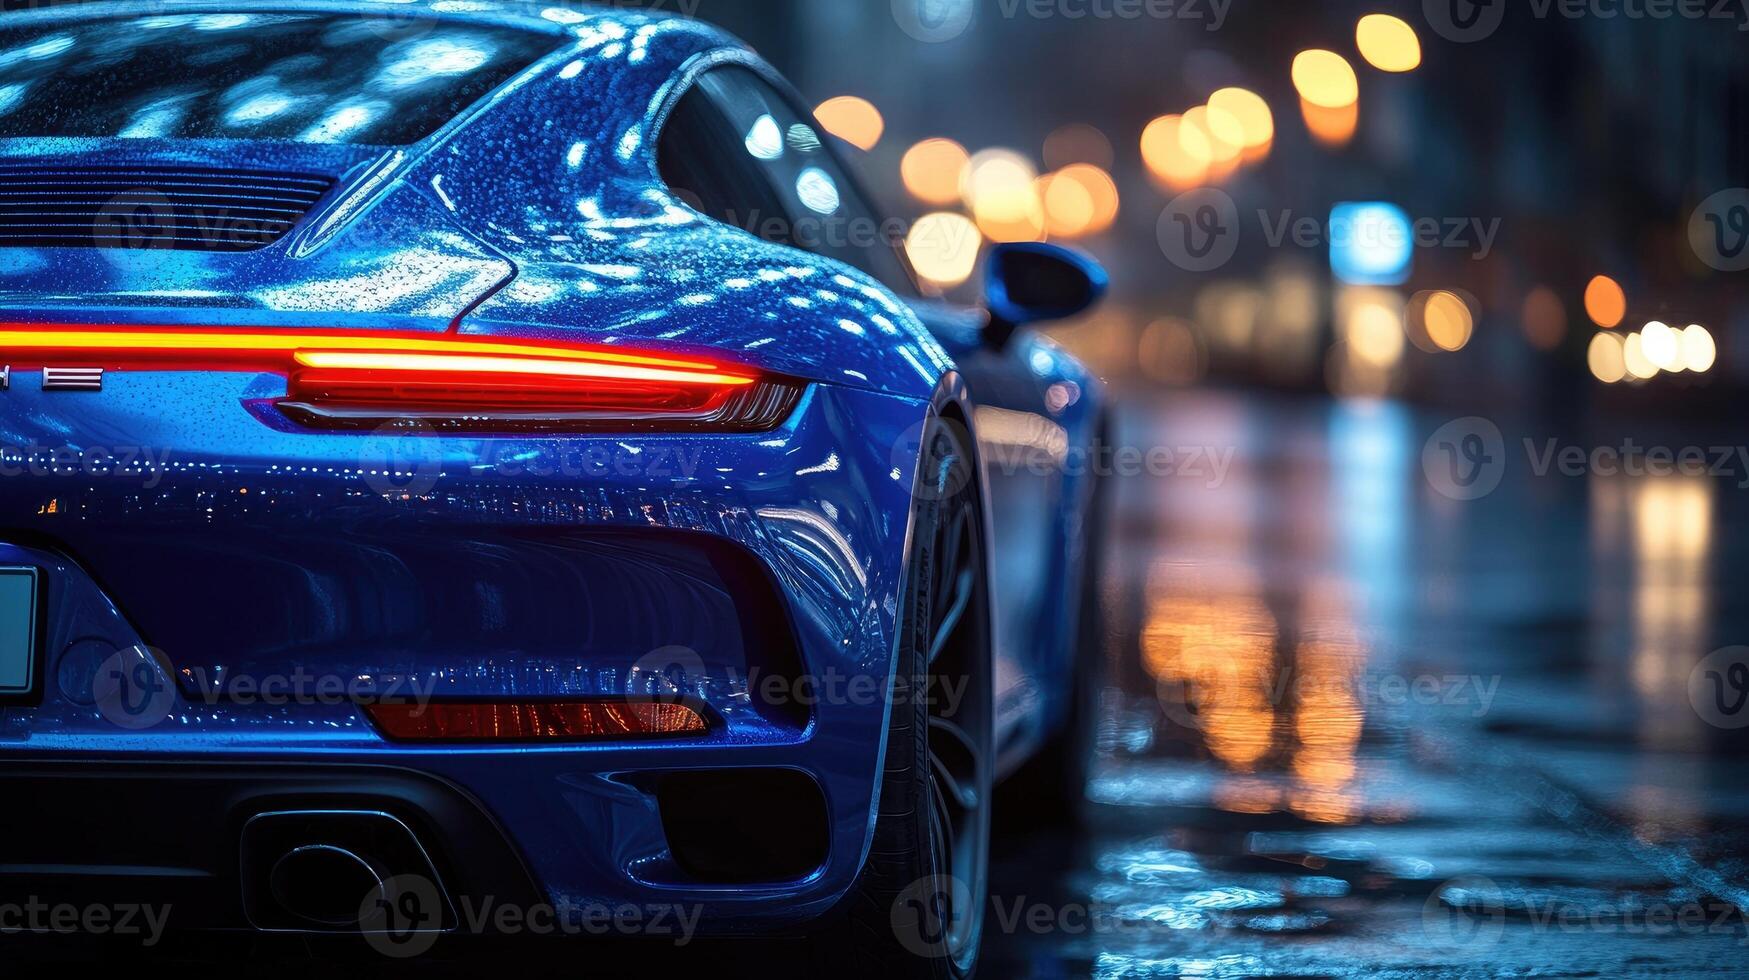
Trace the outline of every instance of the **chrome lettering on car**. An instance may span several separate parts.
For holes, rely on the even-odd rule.
[[[44,367],[43,372],[43,391],[101,391],[103,383],[103,369],[84,367]]]

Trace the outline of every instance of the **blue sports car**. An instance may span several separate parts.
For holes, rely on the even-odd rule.
[[[99,930],[348,933],[399,956],[469,931],[672,936],[829,932],[831,957],[880,975],[965,976],[977,962],[994,786],[1018,780],[1029,812],[1062,806],[1073,794],[1098,657],[1092,592],[1102,395],[1085,368],[1027,327],[1086,310],[1105,288],[1097,266],[1042,243],[991,249],[986,303],[971,309],[925,298],[837,146],[772,69],[731,37],[688,18],[508,3],[168,2],[87,4],[0,15],[0,786],[0,930],[62,932],[61,908],[104,910]]]

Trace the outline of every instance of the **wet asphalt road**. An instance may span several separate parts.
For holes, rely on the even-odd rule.
[[[1466,426],[1444,431],[1424,469],[1425,444],[1449,419],[1394,406],[1199,391],[1130,402],[1119,427],[1121,445],[1175,448],[1181,471],[1119,478],[1104,600],[1112,671],[1082,834],[1008,828],[996,844],[986,975],[999,977],[1476,976],[1749,976],[1749,766],[1745,676],[1719,648],[1748,643],[1749,473],[1625,475],[1608,466],[1537,470],[1552,438],[1559,447],[1702,446],[1744,441],[1741,433],[1582,431],[1498,419],[1502,442],[1479,454]],[[1213,450],[1192,467],[1186,448]]]

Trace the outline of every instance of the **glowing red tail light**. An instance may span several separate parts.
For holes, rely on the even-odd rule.
[[[365,703],[365,711],[384,736],[394,741],[565,742],[652,737],[693,737],[707,734],[710,727],[701,713],[687,704],[620,699],[614,700],[550,702],[441,702],[426,704],[403,702]]]
[[[332,428],[350,428],[395,419],[427,419],[475,429],[520,423],[576,424],[604,421],[717,424],[768,429],[794,400],[794,386],[744,368],[699,359],[549,341],[514,341],[386,332],[282,331],[0,323],[0,347],[16,366],[100,367],[111,371],[178,370],[278,372],[287,378],[287,396],[278,406],[301,423]]]
[[[603,365],[556,359],[460,356],[443,354],[417,355],[311,351],[298,353],[299,368],[289,377],[288,397],[292,402],[427,411],[527,412],[603,411],[621,413],[705,413],[721,407],[738,388],[755,383],[753,378],[723,376],[700,378],[682,376],[670,377],[623,377],[598,372]]]

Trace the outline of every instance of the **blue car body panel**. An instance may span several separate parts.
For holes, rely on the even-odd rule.
[[[497,630],[500,647],[436,655],[420,624],[393,619],[454,598],[437,590],[470,567],[589,553],[572,539],[593,530],[669,530],[724,539],[754,554],[781,584],[802,658],[814,674],[887,680],[913,470],[896,470],[890,454],[922,407],[878,393],[820,387],[783,431],[697,442],[696,476],[621,463],[686,447],[678,437],[648,436],[565,442],[429,440],[444,469],[433,489],[403,498],[375,488],[366,470],[392,464],[362,440],[271,432],[237,408],[239,392],[206,391],[229,424],[216,433],[193,392],[166,391],[163,378],[141,373],[111,382],[112,408],[99,419],[71,418],[54,394],[17,389],[5,425],[9,445],[108,446],[102,428],[127,412],[143,444],[204,447],[191,453],[174,448],[156,486],[72,470],[0,481],[12,539],[52,542],[52,549],[0,549],[0,564],[42,564],[64,596],[49,632],[50,690],[41,707],[5,709],[0,755],[314,761],[401,766],[440,775],[468,789],[511,831],[538,880],[574,907],[650,899],[649,887],[674,901],[703,903],[712,922],[818,914],[846,888],[861,865],[886,709],[881,698],[835,704],[799,725],[748,709],[739,664],[707,663],[696,685],[725,723],[707,740],[594,746],[423,749],[386,743],[351,704],[235,705],[201,695],[207,677],[302,668],[316,676],[375,677],[383,694],[435,688],[439,694],[578,695],[623,693],[600,674],[621,678],[648,647],[615,648],[626,632],[615,609],[595,609],[585,620],[603,636],[543,654],[518,648],[527,627],[510,621]],[[832,817],[834,846],[826,868],[808,882],[732,889],[687,887],[669,875],[653,797],[619,780],[626,771],[769,766],[799,767],[821,781]],[[182,656],[167,648],[181,690],[171,716],[139,732],[120,727],[94,705],[93,678],[108,655],[143,641],[125,613],[132,604],[157,603],[222,624],[239,610],[268,618],[283,604],[325,610],[326,628],[289,643],[276,662],[265,647],[239,659]],[[117,609],[78,562],[92,555],[147,565],[155,585],[128,589]],[[649,577],[647,619],[661,623],[701,607],[666,573]],[[436,539],[480,551],[409,564],[415,544]],[[562,465],[603,447],[615,463],[580,480]],[[279,595],[250,595],[247,584],[280,582]],[[172,549],[151,544],[180,538],[191,543]],[[560,473],[538,478],[544,459]],[[248,547],[278,537],[271,552]]]
[[[930,331],[907,304],[862,271],[707,220],[670,195],[657,177],[652,148],[664,111],[689,72],[715,62],[756,63],[735,41],[696,21],[622,13],[438,2],[418,9],[431,17],[480,18],[550,33],[554,51],[423,142],[405,147],[319,145],[276,140],[0,139],[0,165],[175,163],[328,174],[336,185],[300,225],[279,241],[251,253],[63,248],[0,248],[0,313],[7,321],[410,330],[556,339],[713,356],[807,383],[800,406],[779,429],[749,434],[392,437],[299,430],[270,409],[285,379],[244,373],[113,373],[100,394],[49,392],[22,374],[0,396],[0,561],[45,570],[49,605],[41,704],[0,708],[0,760],[152,760],[377,765],[427,772],[467,791],[500,823],[547,896],[559,903],[697,902],[711,928],[730,930],[801,922],[827,911],[856,880],[870,837],[887,720],[884,699],[845,697],[786,714],[747,697],[747,673],[773,664],[769,630],[736,633],[737,579],[753,567],[781,600],[780,625],[806,673],[888,684],[917,460],[909,440],[929,413],[954,405],[977,423],[973,401],[1045,419],[1076,447],[1093,438],[1098,386],[1073,360],[1030,333],[999,354]],[[223,678],[290,670],[457,695],[564,696],[626,693],[626,669],[653,650],[673,647],[694,659],[688,682],[722,724],[700,741],[551,746],[412,746],[384,741],[352,702],[281,707],[236,703]],[[1087,477],[1058,473],[1037,481],[991,479],[995,551],[1014,568],[997,590],[1004,769],[1011,769],[1064,718]],[[826,863],[805,880],[726,887],[695,883],[674,865],[643,773],[740,767],[796,768],[820,783],[832,829]],[[138,645],[153,645],[176,701],[160,723],[134,731],[99,710],[94,674],[110,653]],[[121,4],[25,15],[43,22],[115,15]],[[275,9],[275,4],[189,2],[173,10]],[[373,11],[376,3],[309,3],[297,10]],[[1077,394],[1043,409],[1046,391],[1066,384]]]

